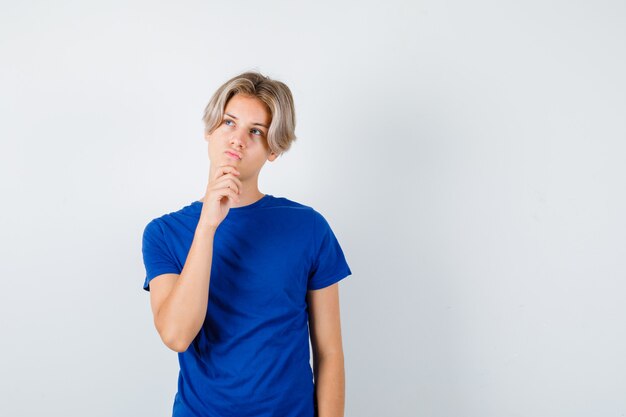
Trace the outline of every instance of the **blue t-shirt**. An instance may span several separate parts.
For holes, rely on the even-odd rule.
[[[312,208],[288,199],[267,194],[259,200],[249,205],[231,209],[215,232],[207,312],[203,326],[187,350],[178,354],[180,369],[173,409],[173,417],[223,417],[227,416],[248,417],[314,417],[314,386],[309,351],[308,311],[306,299],[307,290],[322,289],[352,274],[340,246],[326,219]],[[203,203],[195,201],[181,209],[152,220],[145,226],[142,245],[146,276],[143,288],[148,291],[150,279],[165,273],[181,274],[198,223]]]

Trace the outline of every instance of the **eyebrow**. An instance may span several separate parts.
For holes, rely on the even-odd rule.
[[[269,127],[261,123],[253,123],[253,125],[256,125],[264,127],[268,129],[269,129]],[[238,120],[239,119],[235,116],[231,114],[227,113],[224,113],[227,115],[231,117],[236,120]]]

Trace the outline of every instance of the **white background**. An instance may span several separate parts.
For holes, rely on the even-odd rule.
[[[141,254],[141,233],[149,220],[201,198],[207,183],[208,161],[200,116],[213,91],[231,76],[252,68],[286,83],[295,95],[298,139],[290,151],[262,171],[260,191],[313,206],[329,219],[353,272],[340,286],[346,374],[346,416],[520,417],[525,416],[626,416],[626,264],[626,171],[624,164],[626,153],[626,5],[620,1],[411,1],[359,2],[147,1],[2,1],[0,19],[1,256],[0,271],[0,416],[169,416],[176,388],[177,356],[162,344],[153,326]]]

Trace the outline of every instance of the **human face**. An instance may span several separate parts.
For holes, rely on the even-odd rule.
[[[271,115],[265,104],[259,98],[237,94],[228,101],[225,109],[224,116],[219,126],[209,135],[205,137],[209,144],[209,157],[212,167],[218,167],[224,165],[234,166],[240,173],[239,178],[243,181],[250,179],[257,179],[258,175],[266,160],[273,161],[278,156],[270,150],[267,140],[268,131],[271,120]]]

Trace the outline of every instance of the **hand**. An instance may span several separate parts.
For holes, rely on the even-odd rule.
[[[238,177],[240,173],[234,166],[225,165],[217,168],[213,178],[209,178],[209,180],[203,201],[203,205],[200,217],[199,226],[216,229],[226,216],[233,204],[240,201],[240,196],[242,189],[242,184]]]

